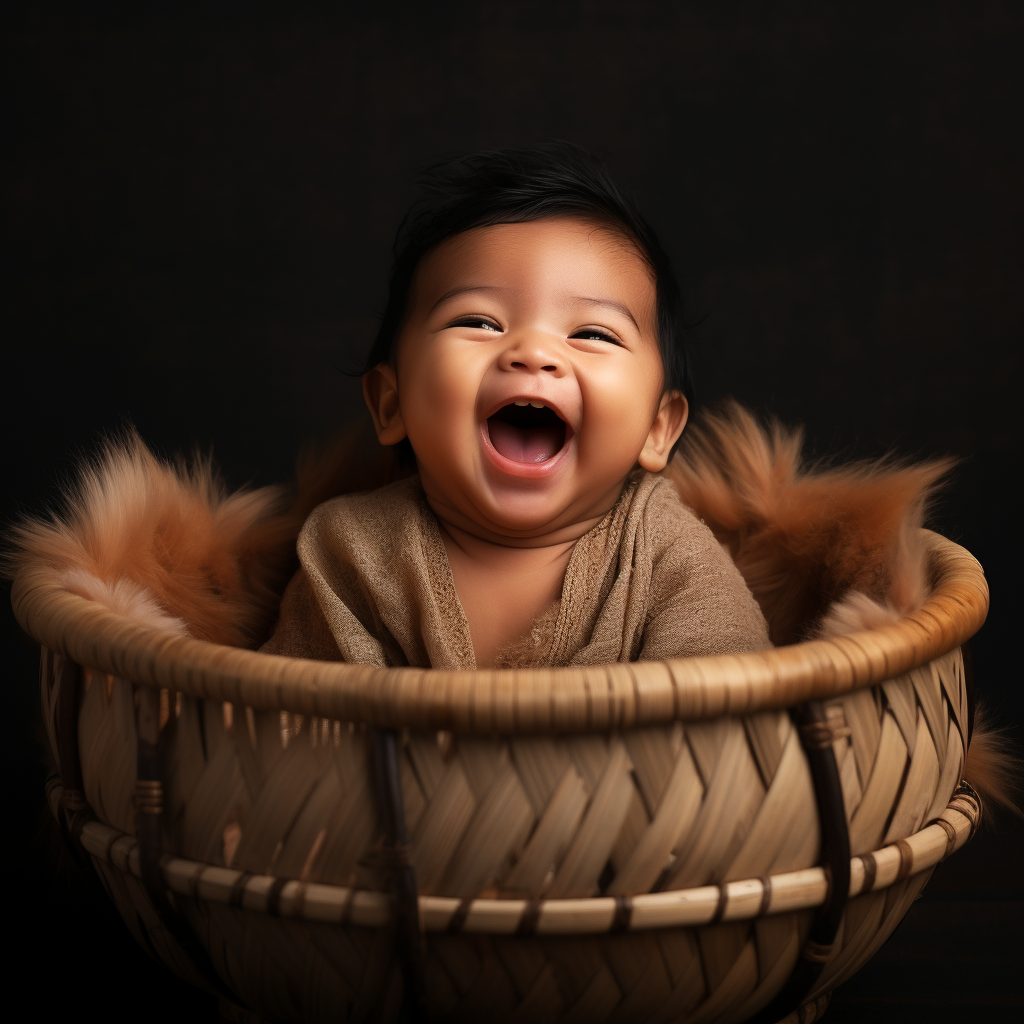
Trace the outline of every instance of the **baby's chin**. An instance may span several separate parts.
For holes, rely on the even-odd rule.
[[[465,514],[482,530],[510,540],[530,538],[545,534],[571,524],[571,516],[566,516],[565,501],[558,501],[554,494],[518,493],[511,489],[502,488],[496,493],[488,488],[478,493],[465,510]]]
[[[621,490],[613,488],[603,495],[593,497],[566,493],[560,488],[547,493],[502,493],[490,496],[491,500],[478,505],[475,516],[478,526],[489,531],[499,543],[503,539],[509,543],[533,541],[555,544],[577,539],[596,525],[614,504]]]
[[[493,532],[510,540],[530,539],[548,535],[553,531],[560,531],[575,525],[570,517],[563,514],[530,511],[510,512],[506,509],[497,513],[485,523],[479,525],[487,527]]]

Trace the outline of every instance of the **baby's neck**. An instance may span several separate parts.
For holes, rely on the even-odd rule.
[[[566,531],[559,531],[556,535],[537,538],[493,540],[466,529],[437,515],[443,539],[448,550],[456,549],[460,558],[474,563],[483,568],[502,569],[510,565],[523,565],[540,566],[564,560],[575,546],[576,540],[590,529],[599,519],[574,535],[561,535]]]
[[[590,507],[590,515],[552,524],[552,529],[533,531],[533,536],[511,536],[478,522],[435,493],[428,481],[424,489],[428,504],[437,518],[455,589],[468,621],[477,668],[491,667],[502,648],[529,632],[532,624],[561,596],[566,571],[577,541],[599,524],[621,495],[621,486]]]

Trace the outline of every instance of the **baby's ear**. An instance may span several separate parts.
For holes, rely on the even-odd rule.
[[[393,368],[387,362],[382,362],[362,376],[363,395],[373,419],[378,439],[382,445],[395,445],[407,436],[399,404],[397,378]]]
[[[662,397],[658,411],[644,446],[638,458],[640,465],[649,472],[659,472],[665,468],[670,451],[682,432],[688,418],[688,403],[686,398],[680,391],[667,391]]]

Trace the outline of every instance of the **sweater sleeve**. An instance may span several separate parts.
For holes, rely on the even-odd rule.
[[[651,580],[651,601],[644,630],[640,659],[647,660],[743,652],[766,649],[772,646],[763,614],[739,571],[708,528],[680,503],[678,510],[679,531],[654,562]]]

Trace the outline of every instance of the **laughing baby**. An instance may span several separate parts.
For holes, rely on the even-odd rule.
[[[690,391],[678,292],[666,255],[646,221],[594,157],[571,144],[551,143],[526,149],[487,151],[430,169],[422,180],[422,196],[402,223],[384,316],[361,382],[380,444],[394,446],[411,475],[377,490],[335,498],[316,508],[298,537],[300,568],[286,591],[277,628],[263,650],[278,654],[379,665],[454,669],[568,666],[738,652],[771,646],[762,613],[732,561],[662,474],[686,425]]]

